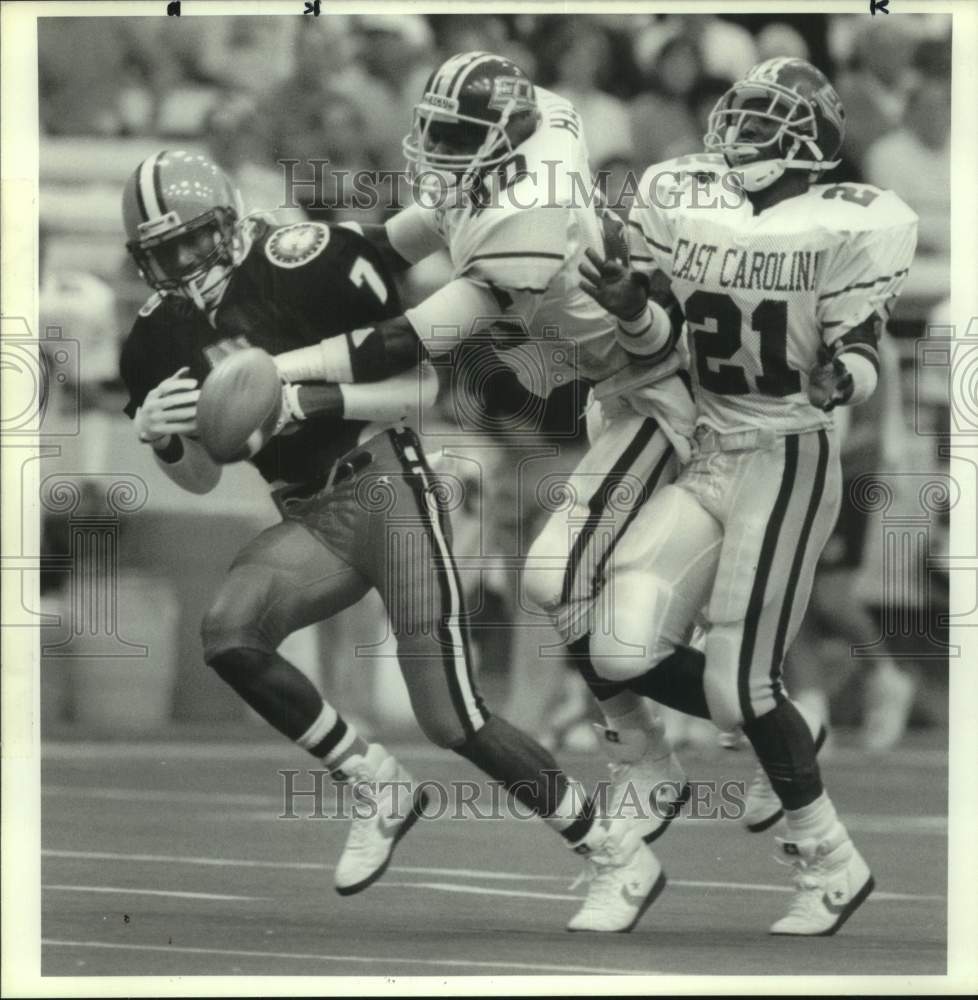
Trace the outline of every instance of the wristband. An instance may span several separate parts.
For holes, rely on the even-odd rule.
[[[671,345],[671,323],[668,315],[662,307],[650,300],[639,315],[629,320],[618,320],[617,339],[620,345],[629,353],[646,361],[653,358]]]
[[[651,303],[647,301],[645,305],[637,315],[630,319],[618,319],[618,325],[622,332],[631,337],[640,337],[650,329],[654,321],[651,307]]]
[[[286,406],[292,419],[299,421],[304,421],[308,418],[302,407],[299,397],[299,385],[290,382],[285,385],[283,390]]]

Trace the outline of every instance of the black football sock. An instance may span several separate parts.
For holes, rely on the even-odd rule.
[[[816,747],[808,725],[791,700],[783,700],[771,711],[749,722],[744,722],[742,727],[785,810],[798,810],[812,803],[821,795],[823,788],[816,756]]]
[[[310,730],[322,713],[324,701],[316,687],[294,666],[276,653],[238,647],[218,654],[210,660],[210,664],[219,676],[234,689],[236,693],[264,719],[291,740],[296,741]]]
[[[677,646],[674,652],[644,674],[627,682],[629,689],[658,703],[686,714],[705,719],[711,718],[703,686],[705,663],[705,654],[688,646]]]
[[[559,767],[552,754],[526,734],[498,716],[491,716],[481,728],[463,744],[452,749],[503,785],[521,804],[541,817],[568,841],[577,842],[587,834],[593,821],[593,804],[588,800],[579,783],[568,777]]]

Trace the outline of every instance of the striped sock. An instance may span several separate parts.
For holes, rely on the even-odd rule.
[[[345,722],[331,705],[323,701],[322,709],[316,719],[306,732],[297,738],[296,742],[314,756],[321,760],[328,769],[332,770],[338,767],[350,757],[358,754],[362,755],[367,753],[367,743],[357,732],[353,726]]]

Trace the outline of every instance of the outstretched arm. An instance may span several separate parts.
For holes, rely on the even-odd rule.
[[[350,222],[340,224],[357,232],[371,242],[392,273],[400,273],[443,247],[445,242],[432,224],[432,212],[416,204],[404,209],[384,224],[365,224]]]
[[[469,332],[477,319],[499,315],[500,310],[495,297],[485,284],[466,278],[457,278],[404,314],[366,327],[325,339],[318,344],[277,355],[275,360],[282,377],[292,382],[323,381],[338,383],[375,382],[419,365],[431,354],[445,353],[453,349]]]
[[[661,360],[675,344],[674,324],[667,311],[652,298],[650,277],[610,257],[604,261],[594,250],[586,249],[586,259],[579,264],[582,290],[618,319],[616,338],[623,349],[641,363],[654,364]]]

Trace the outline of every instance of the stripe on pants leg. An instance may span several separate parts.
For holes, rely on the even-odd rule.
[[[621,527],[616,533],[606,552],[601,556],[592,581],[592,596],[596,596],[597,584],[603,575],[606,563],[636,517],[655,492],[666,466],[673,455],[674,450],[668,440],[664,451],[643,486],[637,501],[629,511]]]
[[[625,476],[658,429],[658,424],[651,417],[643,421],[632,440],[623,451],[588,502],[590,513],[572,547],[564,574],[560,603],[567,604],[571,599],[579,566],[585,550],[596,530],[604,513],[611,492],[620,485]]]
[[[786,636],[794,608],[795,596],[802,568],[807,558],[811,532],[824,492],[829,454],[828,434],[824,429],[818,432],[818,455],[812,490],[798,542],[794,554],[782,604],[774,646],[770,672],[772,691],[777,695],[780,691],[781,667],[784,659]],[[817,558],[817,552],[810,557]]]
[[[759,620],[763,609],[765,593],[796,476],[799,450],[798,435],[789,435],[784,438],[784,461],[782,477],[778,493],[767,523],[746,613],[738,667],[738,695],[742,717],[746,723],[754,719],[750,693],[751,664],[754,656]]]
[[[451,521],[448,509],[439,499],[443,492],[435,488],[428,488],[428,495],[434,500],[443,537],[446,541],[447,561],[447,570],[453,576],[458,594],[463,595],[464,591],[452,548],[447,541],[451,536]],[[463,642],[466,674],[473,699],[483,722],[489,720],[490,714],[475,682],[472,672],[473,658],[471,648],[471,637],[468,622],[462,611],[460,599],[460,620],[459,627]],[[437,477],[432,469],[422,448],[418,443],[420,462],[429,483],[437,483]]]
[[[471,738],[484,721],[484,710],[480,705],[471,682],[467,660],[467,650],[461,630],[461,591],[453,574],[454,564],[446,538],[439,521],[437,504],[432,494],[432,487],[419,463],[404,472],[404,478],[410,486],[423,522],[434,547],[434,568],[441,598],[442,612],[435,621],[436,640],[440,646],[443,669],[450,695],[466,739]]]

